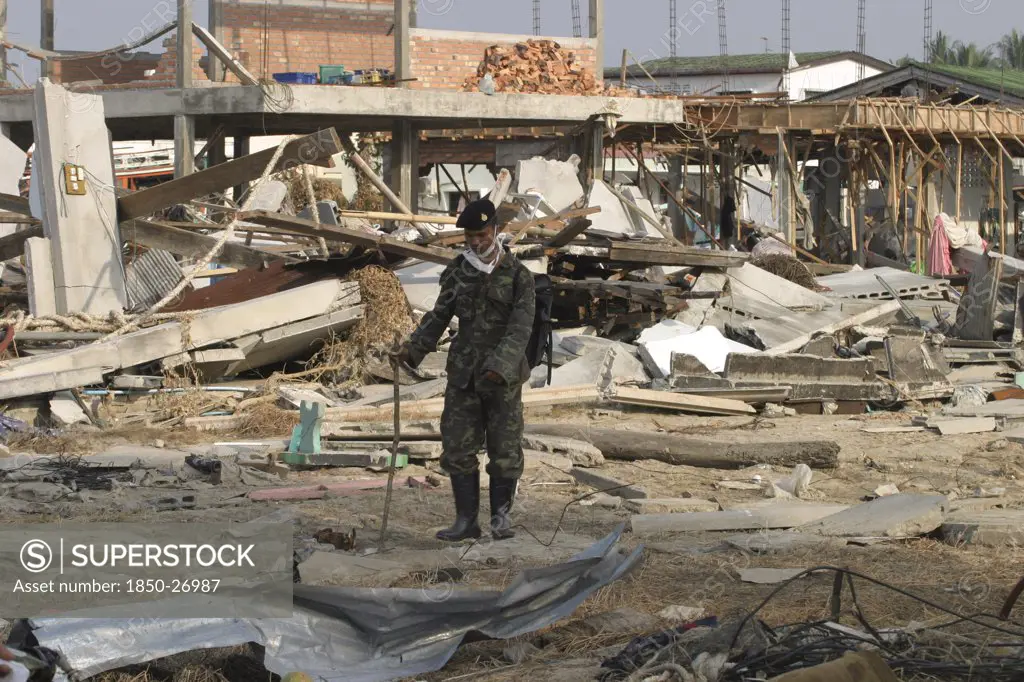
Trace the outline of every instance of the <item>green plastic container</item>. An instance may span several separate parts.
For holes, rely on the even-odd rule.
[[[321,65],[319,68],[321,84],[327,84],[338,80],[348,72],[343,65]]]

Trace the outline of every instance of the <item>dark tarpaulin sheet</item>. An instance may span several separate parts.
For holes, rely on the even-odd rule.
[[[504,592],[454,590],[448,587],[425,589],[382,589],[294,586],[295,615],[288,619],[209,619],[51,618],[26,621],[39,645],[60,652],[70,668],[56,680],[82,679],[99,673],[188,651],[235,646],[251,642],[265,646],[265,667],[280,675],[298,671],[324,681],[376,682],[441,670],[467,634],[474,631],[493,638],[506,639],[544,628],[570,615],[594,591],[618,579],[635,566],[642,553],[642,546],[629,553],[616,547],[623,526],[565,563],[523,571]]]

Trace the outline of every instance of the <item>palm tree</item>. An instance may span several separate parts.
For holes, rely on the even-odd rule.
[[[998,44],[998,48],[1002,64],[1005,68],[1018,69],[1024,69],[1024,35],[1021,35],[1015,28],[1011,32],[1003,37]]]
[[[948,63],[961,67],[976,68],[988,68],[994,66],[995,60],[992,47],[979,48],[974,42],[966,44],[960,41],[956,41],[953,45],[951,53],[952,58]]]
[[[936,34],[929,45],[927,60],[928,63],[939,64],[948,64],[953,62],[953,44],[945,33],[940,30]]]

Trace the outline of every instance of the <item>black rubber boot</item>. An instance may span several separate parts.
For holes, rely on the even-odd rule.
[[[493,539],[498,540],[510,539],[515,536],[510,518],[518,479],[510,479],[491,476],[490,481],[489,495],[490,499],[491,518],[490,525]]]
[[[480,495],[480,475],[478,471],[471,474],[455,474],[450,477],[455,501],[456,519],[452,526],[437,532],[436,537],[441,540],[449,542],[458,542],[465,539],[476,539],[482,536],[478,522]]]

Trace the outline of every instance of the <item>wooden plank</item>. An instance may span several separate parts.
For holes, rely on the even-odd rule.
[[[742,401],[662,391],[634,388],[621,386],[616,388],[611,398],[612,402],[625,404],[703,414],[722,415],[739,415],[756,414],[756,410]]]
[[[134,220],[120,228],[123,241],[141,245],[149,248],[165,250],[179,256],[198,258],[204,256],[219,239],[214,237],[179,229],[157,221],[143,220]],[[217,258],[218,263],[240,268],[261,267],[265,262],[284,259],[289,261],[293,259],[228,241],[223,247]]]
[[[259,84],[258,80],[239,62],[233,56],[217,39],[204,28],[193,23],[192,28],[194,34],[209,50],[211,55],[217,58],[233,73],[239,78],[243,85],[254,86]]]
[[[118,198],[119,221],[123,222],[133,219],[148,216],[162,209],[254,180],[260,177],[277,152],[277,148],[272,148],[217,165],[205,170]],[[290,142],[285,148],[273,172],[309,164],[331,167],[335,166],[332,157],[342,151],[341,141],[332,127]]]
[[[414,258],[429,262],[446,265],[458,255],[456,251],[430,246],[419,245],[383,235],[378,235],[352,228],[323,224],[286,215],[264,211],[242,213],[241,219],[256,224],[284,229],[303,235],[328,238],[353,244],[364,248],[375,249],[409,258]]]
[[[456,225],[459,218],[446,215],[430,215],[384,212],[375,212],[351,210],[341,210],[337,212],[341,217],[350,218],[363,218],[369,220],[388,220],[406,222],[420,222],[437,224],[442,225]]]
[[[28,199],[15,195],[0,193],[0,211],[15,213],[27,216],[31,216],[31,212]]]
[[[30,224],[28,225],[40,224],[40,221],[33,217],[24,215],[19,213],[9,212],[0,212],[0,224]]]
[[[549,247],[560,247],[569,243],[593,224],[591,220],[584,218],[575,218],[553,238],[545,244]]]
[[[587,405],[600,401],[600,394],[596,386],[582,386],[534,389],[523,391],[523,403],[524,409],[557,405],[572,404]],[[328,408],[325,413],[325,420],[352,422],[383,422],[393,417],[393,407],[389,405],[377,408]],[[417,420],[436,419],[440,417],[444,406],[444,397],[426,400],[403,402],[401,406],[403,420]]]
[[[27,239],[31,238],[44,236],[44,231],[42,225],[37,225],[0,238],[0,261],[4,261],[22,256],[24,253],[24,244]]]
[[[749,258],[749,254],[740,252],[716,251],[667,243],[613,242],[609,248],[609,259],[618,262],[638,263],[652,265],[723,267],[741,267]]]

